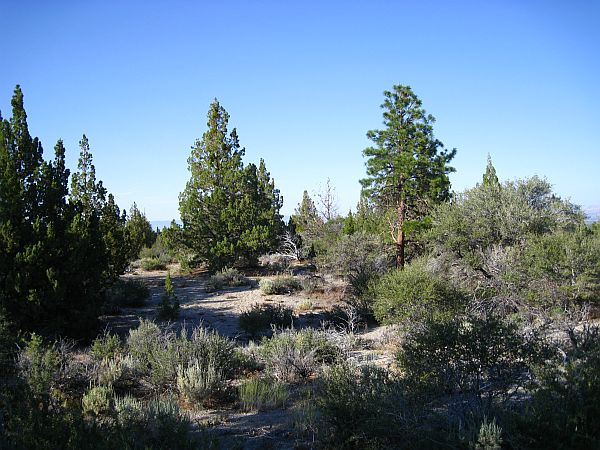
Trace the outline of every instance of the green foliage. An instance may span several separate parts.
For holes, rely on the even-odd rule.
[[[167,269],[167,265],[170,261],[170,257],[151,257],[149,258],[143,258],[140,264],[142,269],[146,271],[154,271],[165,270]]]
[[[243,381],[238,388],[239,395],[242,406],[242,410],[246,412],[255,411],[261,411],[283,407],[288,399],[289,394],[285,385],[279,381],[266,380],[259,378],[252,378]]]
[[[197,360],[189,364],[187,367],[179,366],[177,370],[177,388],[181,396],[191,403],[205,406],[209,406],[219,401],[226,395],[227,387],[226,379],[222,369],[216,366],[215,362],[209,359],[201,361]]]
[[[251,284],[251,280],[247,278],[235,268],[228,268],[226,267],[216,274],[211,276],[206,283],[206,288],[207,292],[214,292],[226,287],[231,287],[246,286]]]
[[[238,369],[238,356],[236,352],[234,343],[230,340],[206,329],[201,327],[194,328],[189,338],[186,330],[182,331],[180,335],[167,330],[161,330],[155,323],[142,320],[139,327],[135,330],[131,330],[127,342],[127,349],[133,358],[137,369],[158,389],[163,389],[175,386],[177,379],[177,370],[181,367],[185,369],[197,361],[201,364],[206,364],[210,361],[214,368],[226,377],[231,377]]]
[[[214,270],[240,263],[253,263],[259,255],[275,249],[277,245],[277,238],[283,226],[279,212],[283,201],[262,159],[258,167],[252,163],[244,167],[242,160],[245,150],[240,146],[235,128],[230,134],[227,128],[229,116],[216,99],[211,105],[208,114],[208,129],[195,144],[188,162],[191,177],[180,197],[180,211],[183,224],[181,241]]]
[[[597,419],[600,412],[600,347],[600,327],[585,322],[583,325],[571,330],[571,345],[565,348],[566,352],[563,356],[541,366],[537,379],[539,388],[534,391],[533,403],[527,416],[523,418],[523,432],[533,448],[579,449],[596,448],[600,445],[600,424]]]
[[[478,436],[477,441],[474,446],[475,450],[501,450],[503,441],[502,436],[502,428],[496,424],[495,418],[488,422],[487,417],[485,417],[481,425]]]
[[[92,414],[96,416],[106,416],[111,412],[114,393],[109,387],[103,386],[94,386],[83,396],[82,400],[83,412],[86,414]]]
[[[421,107],[422,103],[409,86],[395,85],[392,91],[384,91],[385,100],[382,105],[385,129],[368,131],[367,136],[377,146],[367,148],[362,152],[367,159],[367,178],[361,180],[364,195],[385,209],[390,208],[395,212],[390,218],[390,229],[396,249],[396,267],[403,267],[405,262],[406,233],[408,228],[426,219],[432,205],[448,200],[450,184],[448,174],[455,170],[447,165],[454,157],[456,150],[446,151],[440,141],[434,138],[432,124],[436,120]]]
[[[77,172],[73,174],[70,194],[69,191],[69,172],[65,164],[65,151],[62,141],[56,142],[53,161],[44,161],[41,142],[29,134],[21,89],[17,85],[12,101],[12,119],[0,121],[0,221],[0,306],[18,329],[29,331],[91,338],[96,329],[98,314],[102,305],[104,288],[127,266],[122,257],[125,246],[123,239],[124,216],[120,214],[111,196],[106,201],[106,190],[96,178],[88,142],[85,136],[81,140],[81,155]]]
[[[574,232],[560,231],[545,235],[532,237],[523,253],[524,269],[525,273],[535,280],[543,280],[543,283],[537,283],[529,289],[529,298],[557,303],[562,300],[563,304],[567,305],[571,302],[600,302],[600,236],[595,236],[587,226],[580,226]]]
[[[158,313],[159,319],[164,320],[172,320],[176,319],[179,313],[180,304],[175,294],[170,273],[168,271],[165,281],[165,292],[162,297],[160,307]]]
[[[259,286],[263,293],[267,295],[279,295],[288,294],[302,289],[302,285],[301,281],[292,276],[279,276],[272,278],[264,278],[259,281]]]
[[[519,388],[530,380],[533,365],[542,362],[548,354],[540,340],[534,336],[522,337],[514,324],[491,317],[486,319],[458,317],[439,322],[430,321],[407,336],[398,355],[398,360],[407,380],[418,390],[440,394],[461,395],[476,408],[491,408],[495,399],[507,400],[517,393]]]
[[[258,305],[254,305],[248,310],[241,313],[238,319],[239,328],[253,336],[274,326],[283,327],[291,326],[293,322],[293,310],[282,305],[275,305],[268,304],[262,306]]]
[[[377,320],[382,323],[408,323],[425,319],[440,319],[452,317],[463,309],[466,302],[465,296],[445,280],[431,273],[418,261],[407,266],[402,270],[392,270],[375,282],[372,287],[373,305],[374,314]]]
[[[118,312],[120,307],[139,307],[144,306],[146,300],[149,296],[149,289],[141,280],[130,280],[119,279],[105,291],[105,295],[104,309],[110,312],[114,311]]]
[[[49,396],[50,391],[57,377],[61,362],[59,355],[54,346],[48,346],[44,345],[41,337],[37,334],[33,333],[19,357],[19,365],[21,377],[25,380],[33,396],[37,399],[42,402],[44,409],[47,409],[50,401]]]
[[[269,339],[263,338],[259,350],[260,359],[265,366],[266,372],[275,379],[286,382],[292,382],[308,378],[313,375],[322,364],[329,364],[338,361],[343,357],[343,349],[327,333],[308,328],[300,330],[283,330],[276,333]]]
[[[125,232],[129,253],[128,257],[129,261],[137,259],[141,251],[144,247],[148,248],[152,247],[156,239],[156,235],[144,213],[140,212],[135,202],[134,203],[131,208],[125,227]]]
[[[598,243],[584,225],[580,208],[555,196],[548,181],[534,178],[512,182],[482,184],[455,196],[453,203],[440,206],[433,214],[432,227],[428,235],[433,252],[437,255],[432,265],[438,273],[442,273],[463,289],[473,294],[472,308],[499,314],[506,314],[542,306],[546,308],[556,305],[564,309],[571,302],[579,299],[589,301],[596,297],[598,267],[597,263]]]
[[[90,351],[91,356],[97,360],[101,360],[107,358],[111,358],[121,353],[122,349],[121,339],[116,335],[110,334],[107,330],[103,335],[96,338],[93,342]]]
[[[115,435],[113,436],[115,448],[167,450],[174,449],[196,449],[201,444],[193,439],[191,423],[188,418],[180,412],[179,406],[175,400],[157,398],[144,402],[128,397],[114,399],[117,418],[117,426]],[[215,448],[207,445],[199,448]]]
[[[417,447],[417,437],[422,440],[426,438],[411,421],[414,412],[405,398],[402,387],[384,370],[371,366],[365,366],[358,370],[345,364],[340,364],[332,367],[327,371],[320,385],[319,395],[316,400],[323,422],[327,425],[325,438],[327,443],[327,448],[361,449],[366,448],[404,448]]]

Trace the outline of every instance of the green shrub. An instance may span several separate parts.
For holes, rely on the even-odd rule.
[[[166,270],[167,266],[171,259],[162,258],[158,258],[152,257],[150,258],[143,258],[140,264],[142,269],[146,271],[153,271]]]
[[[201,364],[206,364],[209,360],[224,377],[232,377],[238,369],[238,356],[233,341],[203,327],[198,327],[192,330],[190,338],[184,329],[178,336],[175,332],[161,330],[156,324],[146,321],[142,321],[138,329],[130,331],[127,347],[133,358],[135,366],[148,377],[153,386],[158,389],[163,389],[174,387],[177,381],[177,372],[180,367],[186,368],[197,361]]]
[[[421,327],[407,335],[398,356],[398,360],[406,378],[416,390],[433,393],[437,395],[458,395],[478,408],[491,408],[495,399],[507,400],[515,395],[531,378],[531,368],[545,359],[548,354],[542,342],[533,335],[528,337],[521,336],[515,324],[490,317],[486,319],[472,318],[455,318],[440,322],[429,321]]]
[[[144,283],[138,280],[127,280],[119,279],[105,291],[105,296],[104,310],[109,313],[112,312],[118,312],[120,307],[142,307],[149,295],[149,289]]]
[[[173,399],[154,398],[146,403],[131,397],[115,398],[115,406],[118,428],[113,436],[116,448],[165,450],[176,449],[215,448],[208,445],[199,447],[199,443],[193,438],[191,425],[189,419],[181,413],[177,402]]]
[[[234,341],[226,337],[219,335],[217,331],[212,331],[202,327],[196,327],[192,332],[189,341],[185,342],[188,361],[211,361],[225,377],[229,378],[235,375],[239,371],[241,363],[239,354]]]
[[[92,414],[99,417],[100,415],[107,416],[111,411],[114,394],[111,388],[104,386],[94,386],[83,396],[82,401],[83,412],[87,414]]]
[[[250,285],[252,281],[246,277],[234,268],[225,268],[220,272],[211,276],[206,283],[206,292],[214,292],[226,287],[234,287]]]
[[[427,271],[421,264],[414,263],[407,266],[402,270],[393,270],[382,277],[374,285],[372,294],[374,298],[373,309],[375,317],[380,323],[405,323],[429,318],[434,319],[440,319],[452,317],[462,309],[466,301],[465,297],[456,289],[452,285]]]
[[[158,313],[158,318],[162,320],[174,320],[178,317],[180,305],[178,300],[174,292],[174,289],[170,272],[168,272],[165,281],[165,292],[161,298],[161,302]]]
[[[600,448],[600,376],[600,327],[583,323],[571,331],[571,346],[560,345],[567,351],[553,361],[546,361],[541,366],[536,378],[538,388],[533,391],[533,402],[529,410],[530,414],[524,418],[522,429],[529,440],[535,443],[534,448],[574,449],[579,448]]]
[[[158,325],[150,320],[140,319],[140,322],[137,328],[129,330],[129,335],[126,342],[127,351],[139,362],[142,368],[148,368],[153,348],[157,343],[163,339],[163,333]]]
[[[271,338],[263,338],[258,353],[265,367],[267,373],[274,378],[286,382],[292,382],[301,379],[306,379],[313,375],[322,364],[329,364],[341,359],[343,354],[341,350],[325,332],[309,329],[300,330],[285,330],[278,332]]]
[[[185,367],[180,365],[177,371],[177,388],[181,396],[191,403],[198,404],[205,406],[217,403],[225,396],[227,389],[227,384],[222,369],[218,368],[214,362],[210,360],[199,361],[197,360]]]
[[[46,408],[48,404],[50,392],[57,379],[60,368],[61,361],[59,353],[54,345],[48,346],[44,345],[41,336],[33,333],[29,341],[27,341],[24,349],[19,355],[18,364],[20,375],[25,381],[34,397],[42,401]]]
[[[107,358],[112,358],[121,353],[122,349],[121,339],[117,335],[111,334],[106,330],[103,335],[96,338],[92,344],[90,355],[97,360],[101,360]]]
[[[277,295],[288,294],[302,289],[302,283],[297,279],[291,276],[280,276],[273,278],[264,278],[259,281],[259,286],[263,293],[269,295]]]
[[[111,358],[106,358],[100,361],[94,368],[95,376],[95,380],[98,385],[110,387],[120,391],[129,389],[137,384],[140,373],[138,369],[135,361],[131,355],[117,355]]]
[[[480,428],[477,441],[474,446],[475,450],[501,450],[503,441],[502,436],[502,428],[496,424],[495,417],[490,423],[485,416]]]
[[[242,410],[247,412],[252,411],[261,411],[283,407],[285,404],[289,394],[285,385],[277,381],[265,380],[258,378],[252,378],[243,381],[238,388],[240,400],[242,405]]]
[[[413,424],[416,414],[409,402],[405,398],[402,386],[395,381],[387,371],[373,366],[367,366],[357,369],[345,364],[331,366],[319,384],[319,394],[316,400],[326,434],[326,448],[405,448],[414,446],[418,448],[417,441],[424,438],[425,433]],[[436,448],[432,445],[428,448]]]
[[[268,304],[266,305],[254,305],[248,310],[241,313],[238,319],[239,328],[253,336],[263,331],[268,329],[273,326],[291,326],[294,318],[292,309],[281,305],[275,305]]]

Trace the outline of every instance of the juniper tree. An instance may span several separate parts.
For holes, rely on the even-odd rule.
[[[102,268],[102,246],[88,227],[84,227],[81,215],[67,200],[69,171],[65,168],[65,150],[61,140],[56,143],[54,161],[43,161],[41,143],[29,133],[21,89],[17,85],[12,101],[12,117],[10,121],[0,120],[0,307],[17,326],[23,330],[69,333],[80,336],[83,330],[91,331],[90,320],[94,320],[100,301],[100,275]]]
[[[245,151],[240,145],[236,129],[228,131],[229,115],[215,98],[209,109],[207,130],[192,148],[188,163],[190,178],[185,189],[180,195],[180,212],[183,225],[181,236],[184,245],[194,251],[199,259],[208,263],[213,270],[242,261],[253,262],[260,253],[274,249],[282,227],[279,211],[282,205],[282,199],[262,160],[258,168],[253,163],[245,167],[242,160]]]
[[[455,150],[449,151],[444,150],[443,144],[434,137],[432,124],[436,121],[433,116],[426,114],[421,101],[408,86],[395,85],[392,91],[384,91],[385,100],[382,106],[385,129],[368,131],[367,136],[375,145],[364,150],[363,155],[368,158],[366,163],[367,177],[361,180],[364,194],[379,206],[394,211],[388,216],[391,236],[396,248],[396,266],[403,269],[405,262],[405,249],[407,241],[407,234],[423,225],[431,207],[435,204],[448,199],[450,195],[450,183],[448,174],[455,170],[447,165],[455,155]]]

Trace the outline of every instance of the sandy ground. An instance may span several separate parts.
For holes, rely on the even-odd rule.
[[[257,304],[280,304],[294,309],[296,317],[294,327],[320,327],[328,310],[341,303],[343,298],[343,282],[328,279],[327,289],[309,294],[304,291],[286,295],[264,295],[258,287],[258,278],[252,278],[254,285],[234,288],[226,288],[217,292],[207,292],[206,285],[208,274],[172,275],[174,291],[180,303],[179,319],[170,325],[177,329],[185,327],[189,330],[198,325],[209,327],[244,344],[249,339],[238,327],[238,315]],[[287,408],[264,412],[242,413],[234,409],[196,411],[192,416],[198,424],[209,425],[210,433],[218,437],[222,449],[283,449],[310,448],[310,436],[305,436],[299,441],[298,436],[290,431],[296,412],[293,406],[297,392],[303,386],[292,386]],[[121,314],[103,317],[108,329],[125,337],[129,329],[137,326],[140,318],[156,320],[157,309],[164,291],[166,271],[144,272],[129,273],[125,278],[143,281],[150,288],[150,297],[142,308],[123,308]],[[373,363],[387,367],[393,363],[393,334],[385,326],[373,329],[364,329],[358,334],[362,345],[350,356],[360,363]]]

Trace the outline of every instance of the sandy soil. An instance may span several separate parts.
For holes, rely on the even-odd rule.
[[[258,287],[258,278],[253,277],[254,285],[234,288],[226,288],[217,292],[207,292],[206,283],[209,275],[200,273],[193,275],[172,275],[175,294],[180,302],[179,319],[171,325],[178,330],[184,327],[190,329],[198,325],[206,326],[243,343],[249,338],[238,328],[238,315],[256,304],[281,304],[294,309],[297,318],[293,326],[299,328],[308,326],[319,327],[326,316],[326,312],[343,301],[343,283],[338,280],[328,280],[327,289],[309,294],[302,292],[285,295],[264,295]],[[310,448],[310,437],[304,437],[301,443],[291,431],[295,413],[295,394],[302,386],[292,386],[290,399],[287,408],[257,413],[241,413],[234,409],[198,411],[193,414],[194,422],[209,426],[211,434],[218,437],[222,449],[281,449]],[[150,297],[142,308],[123,308],[121,314],[103,317],[108,329],[125,337],[129,329],[138,325],[140,318],[156,320],[157,309],[164,291],[166,271],[146,272],[129,273],[125,278],[143,281],[150,288]],[[373,363],[383,366],[388,366],[393,363],[394,339],[388,337],[395,335],[384,327],[362,330],[358,337],[363,344],[350,356],[360,363]]]

